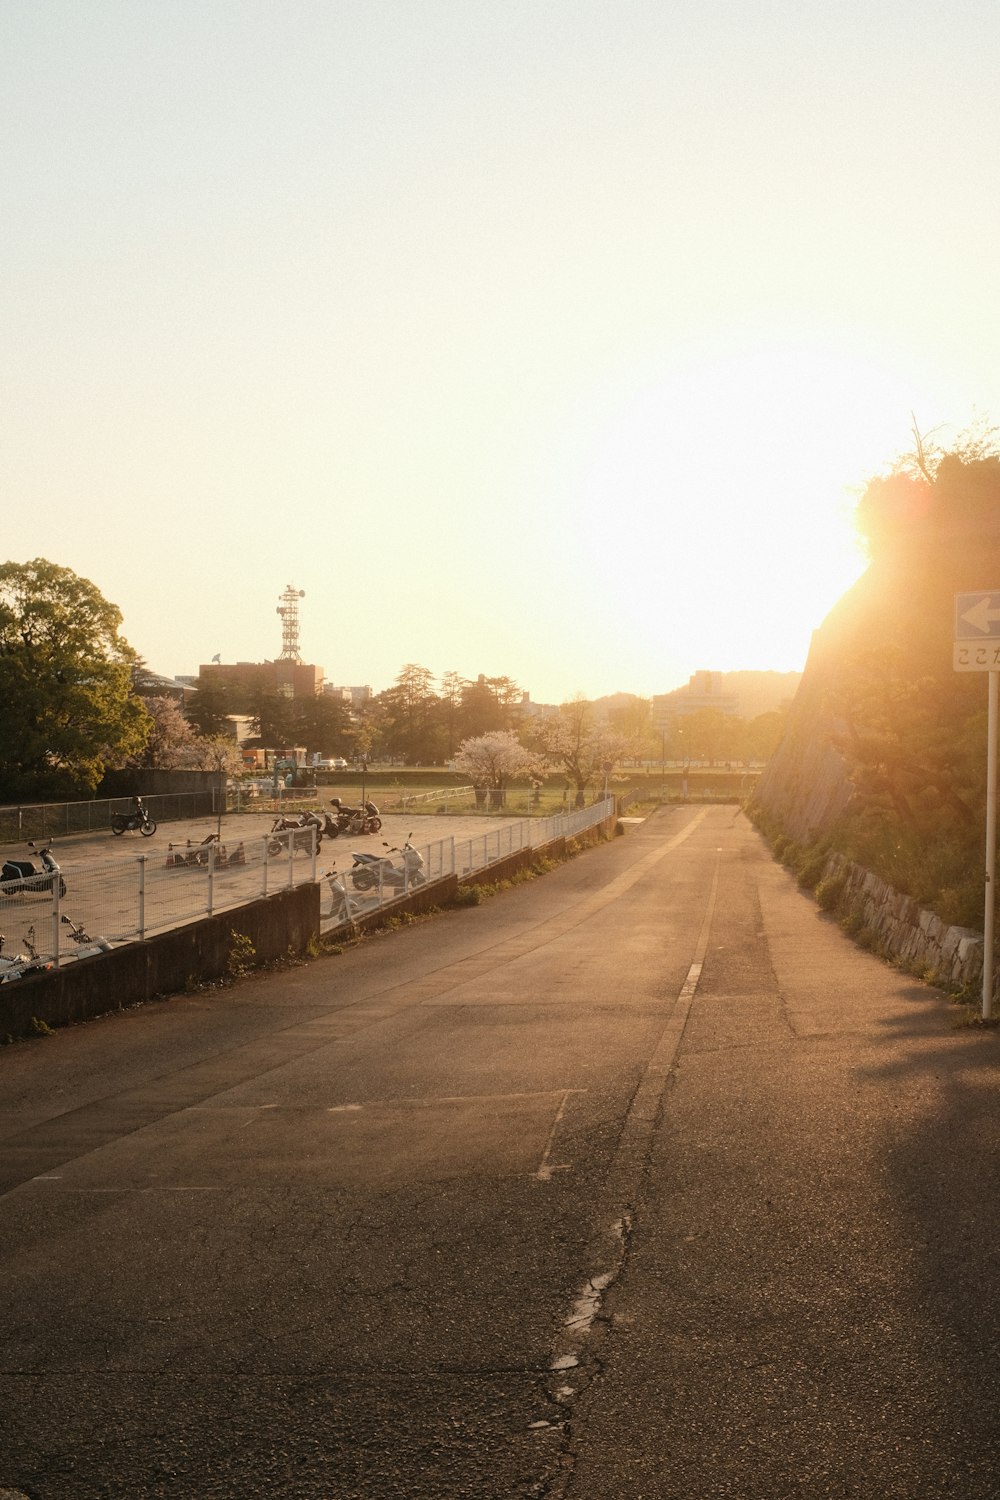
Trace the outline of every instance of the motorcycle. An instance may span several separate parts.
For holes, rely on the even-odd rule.
[[[0,934],[0,984],[12,981],[21,977],[26,973],[51,969],[53,965],[51,961],[42,959],[39,955],[34,941],[35,930],[33,924],[25,931],[24,942],[27,953],[11,954],[2,953],[5,940],[4,934]]]
[[[40,866],[35,865],[31,860],[4,860],[0,874],[0,895],[17,895],[32,892],[51,892],[57,880],[60,898],[66,895],[66,884],[59,867],[52,855],[50,846],[37,850]],[[28,847],[34,851],[36,847],[32,841],[28,841]]]
[[[365,852],[352,853],[354,863],[350,872],[352,882],[356,890],[368,890],[379,886],[406,889],[426,884],[426,877],[422,870],[424,860],[419,851],[411,845],[412,833],[401,848],[382,843],[389,853],[385,856],[379,856]],[[395,853],[401,853],[402,863],[398,865],[393,862],[390,856]]]
[[[112,944],[102,936],[91,938],[86,932],[81,924],[75,924],[67,915],[62,915],[59,921],[69,927],[72,940],[79,946],[79,957],[91,956],[98,953],[112,951]]]
[[[331,805],[336,809],[335,814],[339,832],[355,836],[376,833],[381,829],[382,824],[378,808],[370,799],[365,801],[363,807],[350,807],[342,805],[340,798],[331,798]]]
[[[324,830],[318,813],[308,813],[293,818],[282,816],[276,818],[271,830],[271,837],[267,846],[269,855],[276,856],[288,850],[288,841],[273,836],[282,833],[292,833],[291,845],[295,852],[302,850],[311,854],[313,847],[313,832],[315,828],[315,846],[317,850],[320,846]]]
[[[120,836],[130,830],[139,831],[144,838],[156,833],[157,823],[150,817],[141,797],[135,797],[133,807],[128,813],[118,812],[111,814],[111,830],[114,836]]]
[[[341,831],[340,823],[328,812],[324,810],[320,810],[310,816],[317,821],[317,827],[321,836],[332,839],[338,837]]]
[[[331,910],[325,916],[333,918],[339,923],[350,921],[353,917],[352,904],[352,899],[345,885],[343,876],[337,872],[334,865],[323,874],[332,892]]]

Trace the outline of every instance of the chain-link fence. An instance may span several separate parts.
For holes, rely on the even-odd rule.
[[[321,902],[321,929],[328,933],[360,916],[401,899],[421,886],[455,873],[460,881],[522,850],[538,848],[561,837],[572,837],[593,828],[615,814],[616,800],[611,796],[585,808],[544,818],[525,818],[468,838],[444,838],[417,846],[408,843],[380,857],[367,854],[354,855],[351,867],[339,870],[334,866],[324,872],[325,889]]]
[[[0,807],[0,844],[14,844],[34,840],[46,843],[57,837],[110,829],[113,814],[127,814],[133,810],[134,799],[130,796],[76,802],[20,805]],[[150,817],[155,823],[218,815],[223,792],[213,787],[198,791],[144,795],[143,801]]]

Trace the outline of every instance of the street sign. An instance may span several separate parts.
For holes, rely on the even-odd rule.
[[[953,646],[953,666],[955,671],[964,672],[1000,672],[1000,638],[984,643],[978,644],[970,640],[956,640]]]
[[[955,611],[953,661],[954,670],[965,672],[1000,672],[1000,590],[960,594],[955,597]]]
[[[955,640],[975,640],[981,642],[993,640],[1000,641],[1000,591],[983,591],[976,593],[966,593],[955,596]]]

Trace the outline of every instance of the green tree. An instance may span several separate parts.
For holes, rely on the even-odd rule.
[[[248,701],[248,714],[253,735],[265,748],[286,749],[296,744],[296,721],[293,700],[284,694],[273,691],[262,685],[256,685],[251,690]]]
[[[626,747],[626,754],[636,763],[647,757],[652,758],[658,755],[661,745],[661,738],[654,725],[652,701],[635,695],[621,695],[609,703],[607,717],[609,727],[620,736]]]
[[[788,707],[776,710],[772,710],[757,716],[747,722],[742,747],[742,758],[753,761],[767,762],[774,753],[781,740],[788,717]]]
[[[439,720],[442,732],[442,745],[445,758],[452,758],[461,737],[461,710],[462,698],[465,682],[457,672],[449,671],[440,679],[438,699],[439,703]]]
[[[346,709],[342,702],[328,694],[321,694],[294,700],[293,709],[293,719],[296,744],[304,746],[310,755],[315,753],[327,758],[342,752],[345,744],[345,733],[347,725]]]
[[[414,763],[430,763],[440,758],[443,740],[439,699],[432,688],[433,674],[427,669],[411,662],[402,668],[393,685],[377,697],[382,714],[382,738],[387,754]]]
[[[214,735],[227,732],[229,717],[239,712],[231,691],[219,684],[209,683],[198,688],[185,707],[186,716],[201,735]]]
[[[476,680],[465,680],[462,688],[460,721],[463,737],[481,736],[492,731],[516,729],[522,692],[513,680],[507,676],[491,677],[480,675]]]
[[[149,715],[130,689],[135,653],[121,634],[122,614],[89,580],[42,558],[24,564],[0,563],[0,699],[5,707],[0,722],[0,796],[9,798],[92,795],[107,765],[117,764],[140,751],[150,730]]]

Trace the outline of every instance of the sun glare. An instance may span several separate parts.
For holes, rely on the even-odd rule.
[[[852,522],[859,487],[904,445],[917,392],[879,366],[823,349],[788,345],[687,362],[618,401],[615,414],[588,443],[587,468],[576,475],[589,568],[606,568],[609,522],[629,561],[620,578],[620,611],[641,652],[652,642],[659,652],[712,669],[800,669],[814,629],[866,565]]]

